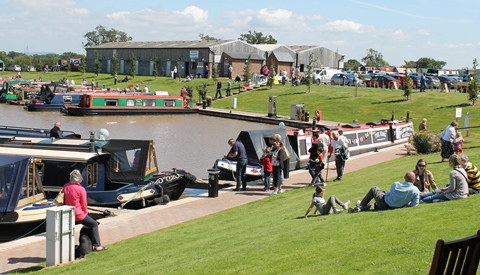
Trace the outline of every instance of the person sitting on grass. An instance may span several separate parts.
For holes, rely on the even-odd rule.
[[[428,203],[435,202],[439,202],[467,198],[469,194],[467,179],[467,174],[462,164],[461,160],[459,156],[454,154],[449,157],[449,164],[452,169],[449,175],[449,183],[448,187],[438,189],[432,192],[427,193],[420,196],[420,201]]]
[[[375,186],[373,186],[362,200],[357,201],[356,208],[352,209],[348,209],[350,213],[355,212],[373,210],[386,210],[404,207],[405,206],[413,207],[419,205],[420,193],[418,189],[414,184],[416,176],[413,172],[407,172],[404,177],[405,182],[395,182],[391,185],[390,192],[386,192]],[[371,206],[370,201],[374,198],[375,203]]]
[[[469,162],[469,159],[467,155],[463,154],[459,154],[462,164],[467,174],[467,181],[469,190],[469,194],[471,195],[480,193],[480,173],[478,169],[473,163]]]
[[[308,218],[309,213],[314,206],[316,207],[314,214],[318,211],[322,215],[326,215],[330,214],[331,210],[334,214],[338,214],[342,212],[342,209],[337,209],[336,204],[340,205],[343,209],[347,210],[350,203],[350,200],[344,203],[338,199],[335,195],[330,196],[327,202],[324,198],[326,192],[324,188],[317,186],[314,193],[311,204],[304,216],[304,218]]]

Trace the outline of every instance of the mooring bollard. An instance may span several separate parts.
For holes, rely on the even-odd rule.
[[[213,198],[218,197],[218,193],[219,185],[218,186],[219,176],[220,170],[215,168],[211,169],[208,169],[209,174],[208,193],[208,197],[212,197]]]

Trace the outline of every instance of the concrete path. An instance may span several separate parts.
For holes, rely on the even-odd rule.
[[[262,191],[263,185],[257,183],[253,185],[249,185],[247,191],[241,192],[232,191],[233,187],[220,190],[218,198],[208,198],[208,190],[187,189],[185,193],[191,196],[177,201],[173,201],[167,204],[134,211],[127,211],[115,217],[101,219],[100,232],[102,244],[107,246],[113,243],[191,220],[224,210],[246,204],[269,196],[270,192]],[[46,238],[45,233],[15,241],[0,244],[0,273],[5,274],[33,266],[46,261]],[[396,145],[377,151],[351,157],[346,163],[345,174],[354,171],[373,165],[407,155],[404,145]],[[303,187],[309,183],[311,179],[307,170],[290,171],[290,177],[286,179],[284,188],[287,192],[289,189]],[[329,173],[330,182],[336,177],[336,173],[331,162]],[[81,226],[76,226],[75,231],[78,236]]]

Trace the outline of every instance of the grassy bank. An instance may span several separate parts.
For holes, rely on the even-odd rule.
[[[93,272],[100,274],[153,274],[157,273],[178,274],[397,274],[427,274],[430,267],[436,240],[440,238],[447,240],[457,239],[474,234],[480,227],[479,214],[480,194],[467,199],[388,211],[322,216],[312,216],[306,220],[302,218],[310,202],[313,189],[304,187],[242,206],[114,244],[106,252],[89,254],[85,260],[64,266],[48,269],[41,267],[29,269],[41,274],[84,274]],[[471,126],[479,126],[478,106],[470,106],[466,94],[430,92],[424,93],[413,92],[410,101],[405,101],[401,91],[359,88],[357,96],[353,87],[313,86],[311,93],[307,94],[305,86],[296,87],[276,85],[273,89],[261,89],[236,95],[238,109],[267,114],[269,95],[277,95],[277,114],[289,116],[291,104],[304,103],[307,110],[322,109],[323,119],[350,123],[355,118],[360,122],[377,121],[381,118],[390,118],[393,110],[397,119],[409,112],[417,127],[422,117],[427,117],[429,130],[438,132],[455,119],[455,109],[462,106],[464,115],[469,111]],[[412,170],[420,156],[410,156],[372,166],[346,175],[341,183],[328,182],[327,196],[334,194],[343,200],[355,201],[362,198],[371,186],[376,185],[387,191],[392,182],[401,180],[406,171]],[[449,167],[447,163],[439,162],[440,157],[438,153],[424,156],[438,184],[442,186],[448,182]],[[480,165],[480,153],[479,130],[473,127],[464,145],[465,152],[476,165]],[[183,83],[168,78],[159,78],[151,83],[154,90],[179,91]],[[230,98],[214,101],[213,106],[217,108],[230,108]],[[200,85],[206,80],[194,80],[191,85]],[[213,96],[215,92],[212,85],[208,95]],[[109,76],[99,76],[107,81]]]

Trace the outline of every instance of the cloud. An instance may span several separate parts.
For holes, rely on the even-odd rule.
[[[185,10],[178,12],[174,12],[183,15],[186,17],[190,17],[189,16],[193,17],[195,23],[203,22],[207,22],[208,20],[208,11],[206,11],[202,9],[195,6],[189,6],[184,9]]]
[[[338,32],[343,33],[347,32],[356,33],[363,33],[363,28],[362,24],[347,20],[334,20],[336,21],[329,22],[322,26],[319,26],[318,29],[319,29],[326,32]]]

